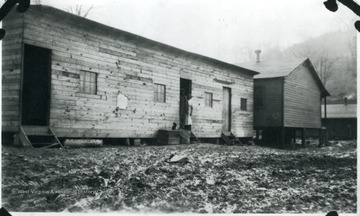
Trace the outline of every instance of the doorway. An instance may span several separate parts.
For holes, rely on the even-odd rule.
[[[222,114],[223,122],[223,126],[222,128],[223,132],[227,132],[231,131],[231,89],[226,87],[223,87],[223,107]]]
[[[192,93],[192,81],[188,79],[186,79],[180,78],[180,96],[179,94],[180,100],[179,119],[180,127],[183,128],[186,123],[187,116],[188,112],[186,109],[187,100],[183,95],[183,93],[186,97],[187,99]]]
[[[24,49],[23,79],[22,87],[22,96],[21,119],[21,125],[32,125],[47,126],[49,123],[50,103],[51,59],[51,50],[25,44]]]

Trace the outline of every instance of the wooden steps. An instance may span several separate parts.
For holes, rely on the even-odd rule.
[[[49,126],[37,126],[27,125],[23,125],[21,126],[20,127],[20,131],[19,135],[20,143],[24,146],[29,146],[33,148],[44,148],[59,147],[63,147],[63,146]]]
[[[198,138],[196,136],[193,132],[191,132],[190,139],[190,143],[193,144],[198,144],[203,142]]]
[[[226,145],[242,145],[242,144],[238,138],[231,132],[222,132],[221,137],[223,141]]]

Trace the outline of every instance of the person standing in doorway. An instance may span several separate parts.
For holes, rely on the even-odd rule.
[[[192,122],[193,106],[193,102],[191,94],[190,96],[189,94],[187,103],[188,107],[188,116],[187,123],[185,127],[185,129],[191,131]]]

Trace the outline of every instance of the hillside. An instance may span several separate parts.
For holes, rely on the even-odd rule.
[[[280,48],[274,47],[266,50],[262,50],[261,57],[261,61],[269,61],[278,60],[286,61],[290,59],[297,58],[309,57],[317,71],[324,84],[331,95],[328,99],[330,103],[341,100],[346,96],[350,99],[356,99],[356,89],[357,85],[356,80],[356,32],[352,30],[350,31],[340,31],[327,33],[318,37],[309,39],[305,41],[282,50]]]

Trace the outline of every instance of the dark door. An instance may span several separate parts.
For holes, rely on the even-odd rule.
[[[222,128],[224,132],[232,131],[231,130],[231,89],[226,87],[224,87],[223,90],[223,109],[222,113],[223,121],[223,128]]]
[[[51,50],[34,46],[29,45],[25,45],[24,50],[23,80],[22,98],[21,121],[23,125],[36,125],[47,126],[49,122],[50,94],[50,86],[51,54]]]
[[[178,126],[182,127],[185,125],[186,119],[188,116],[188,110],[184,107],[186,107],[187,101],[183,95],[184,93],[187,99],[191,94],[192,88],[192,81],[187,79],[180,78],[180,101],[179,116],[180,122],[179,120],[180,125]]]

